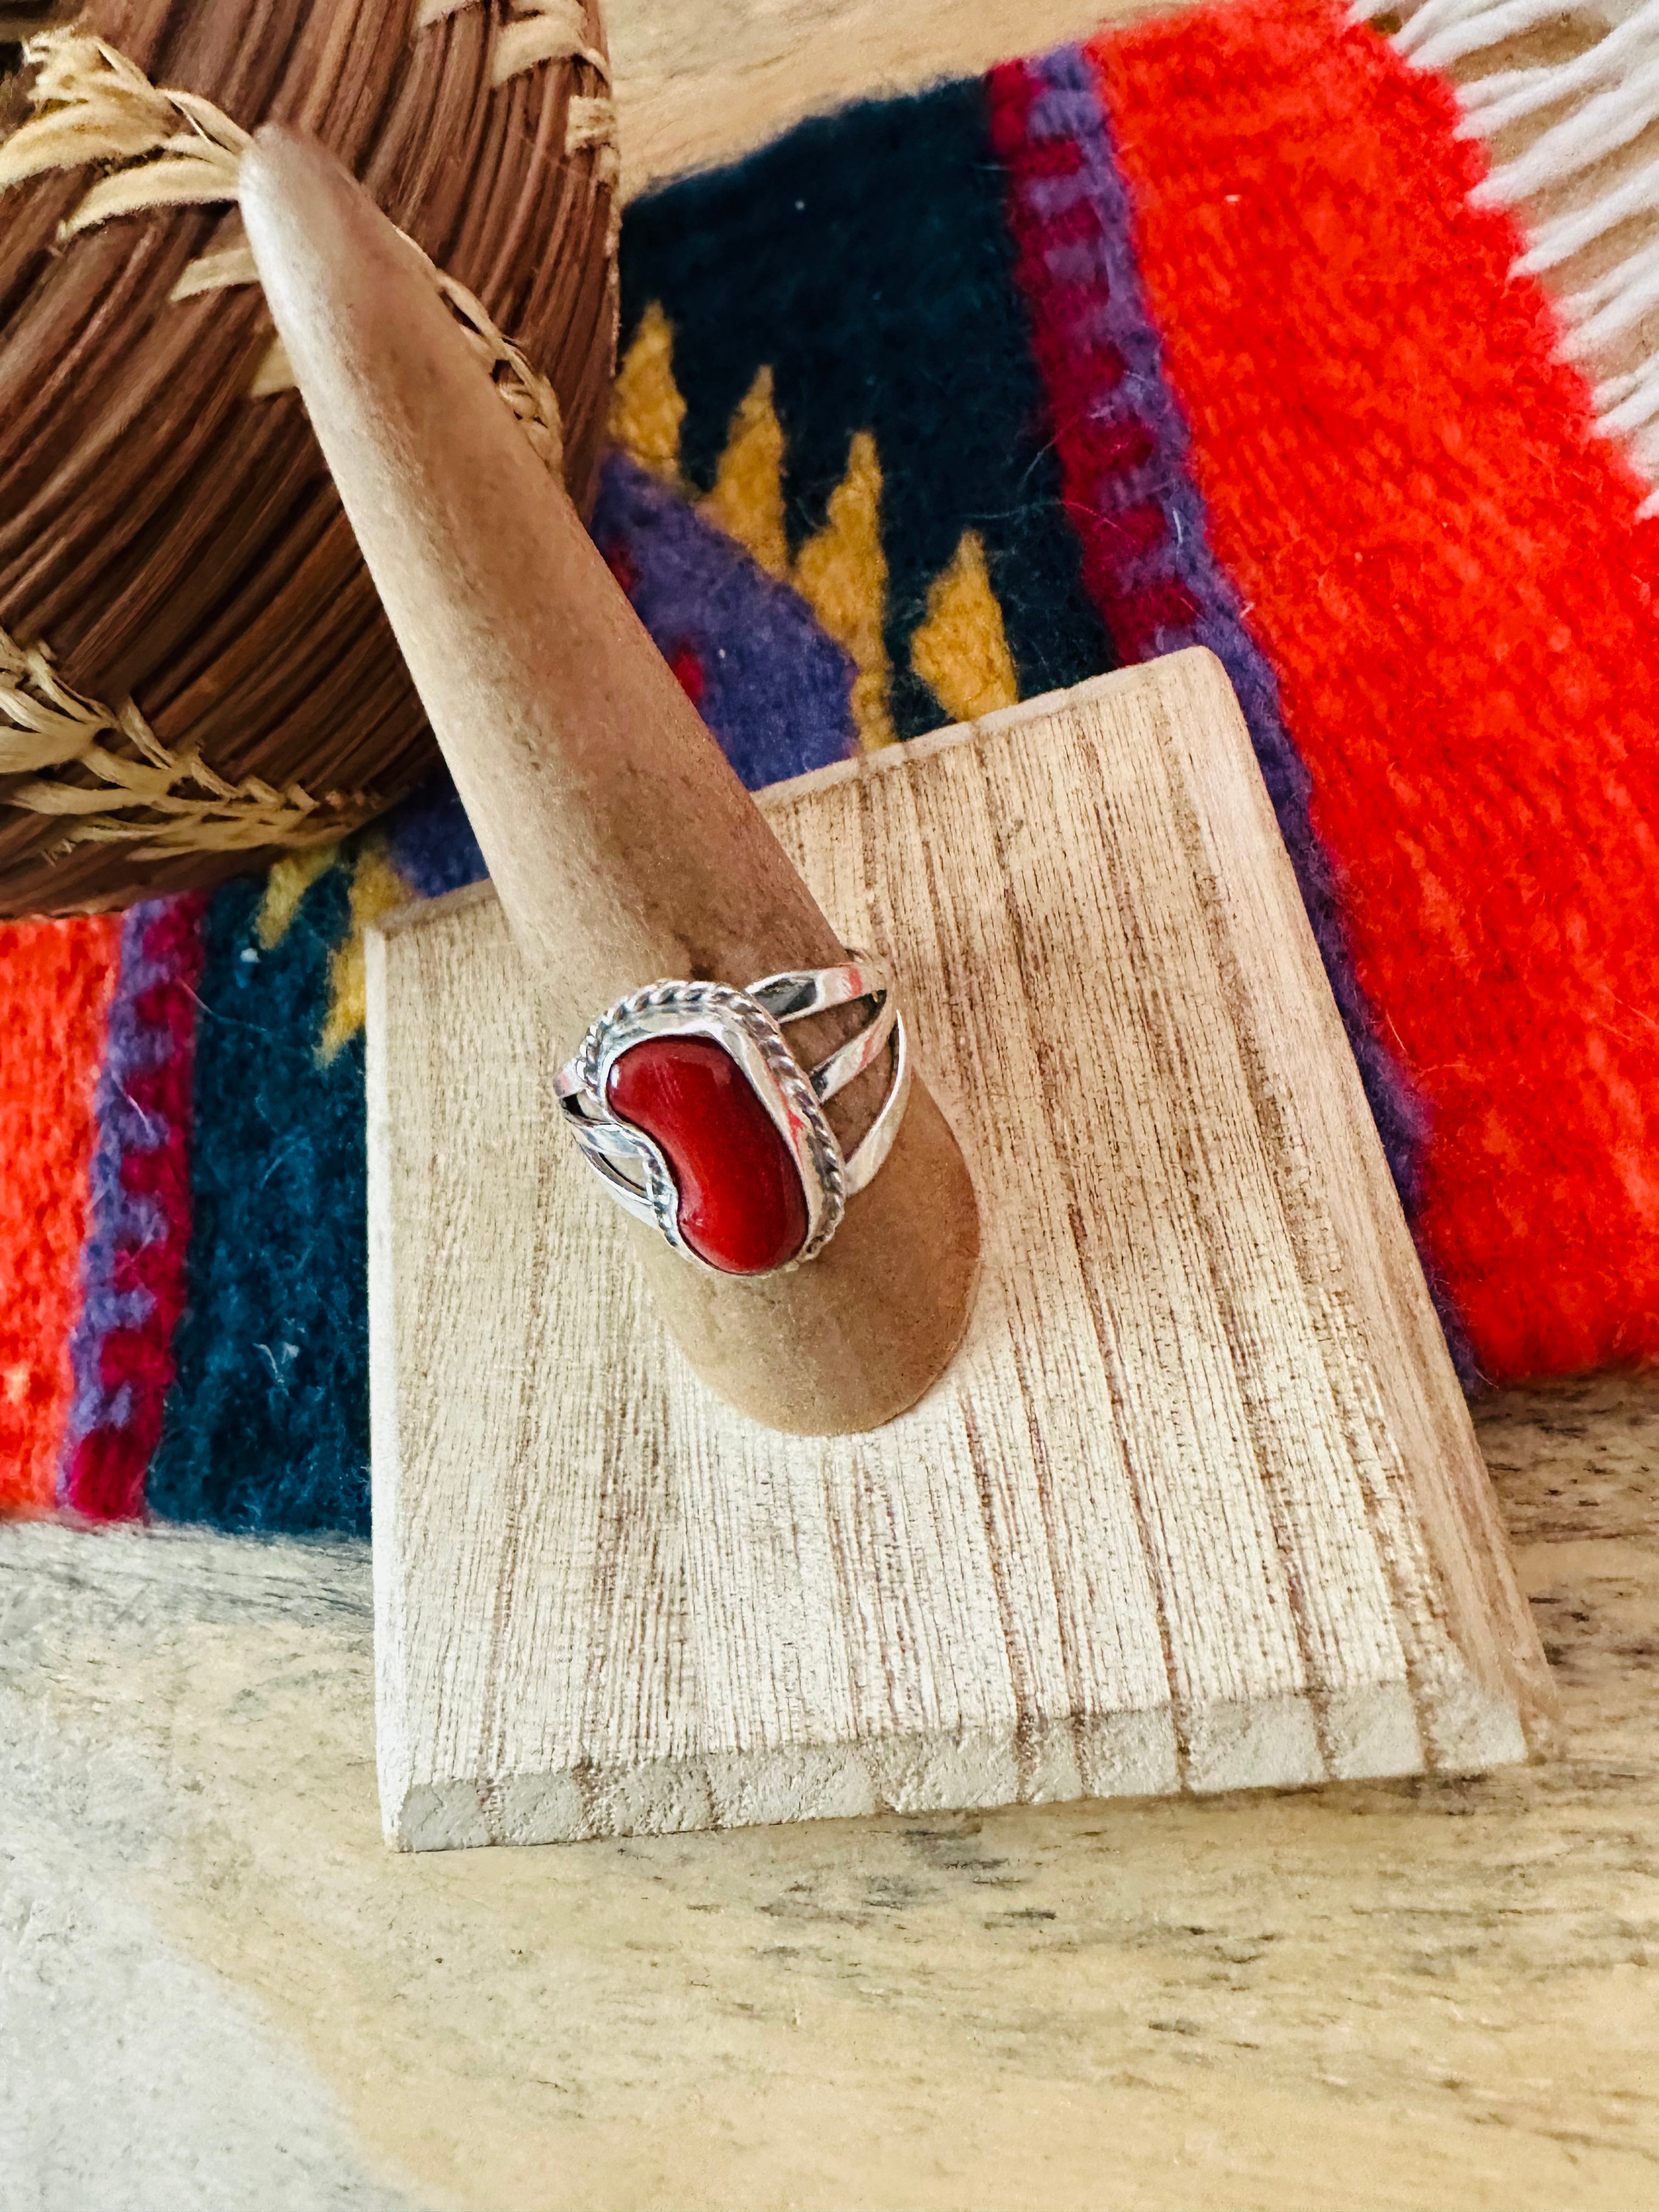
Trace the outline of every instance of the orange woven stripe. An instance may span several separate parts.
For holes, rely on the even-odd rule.
[[[1325,0],[1241,0],[1101,40],[1093,47],[1137,218],[1143,279],[1193,436],[1191,460],[1220,554],[1278,676],[1285,725],[1313,777],[1313,819],[1343,883],[1358,974],[1431,1114],[1419,1231],[1467,1325],[1480,1370],[1500,1380],[1582,1371],[1614,1360],[1659,1364],[1659,526],[1633,520],[1644,489],[1590,427],[1586,386],[1553,353],[1553,326],[1541,291],[1509,274],[1519,242],[1509,218],[1470,205],[1485,156],[1459,137],[1453,94]]]
[[[120,932],[118,917],[30,922],[0,927],[0,966],[5,976],[5,1034],[0,1043],[0,1511],[44,1511],[53,1504],[57,1464],[71,1390],[70,1336],[80,1308],[82,1247],[88,1220],[89,1165],[94,1136],[93,1101],[118,963]]]

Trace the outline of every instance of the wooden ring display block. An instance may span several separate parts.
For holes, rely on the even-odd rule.
[[[1485,1768],[1523,1758],[1553,1710],[1543,1655],[1510,1570],[1478,1449],[1237,708],[1218,663],[1194,650],[775,788],[760,799],[770,824],[842,937],[894,966],[921,1066],[969,1154],[982,1217],[984,1275],[969,1334],[947,1375],[908,1413],[872,1434],[823,1438],[775,1434],[728,1408],[698,1381],[658,1318],[613,1211],[552,1112],[553,1047],[487,886],[394,915],[368,940],[370,1259],[379,1771],[387,1838],[404,1849],[554,1840],[816,1817]]]

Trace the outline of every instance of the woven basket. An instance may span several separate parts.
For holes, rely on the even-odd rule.
[[[179,139],[94,163],[76,156],[0,191],[0,916],[103,908],[266,866],[284,849],[329,842],[406,793],[435,763],[434,743],[280,355],[233,207],[235,131],[277,118],[313,131],[349,165],[445,277],[481,351],[508,371],[514,411],[543,417],[547,457],[584,510],[592,493],[615,343],[614,148],[596,0],[92,0],[72,27],[100,41],[98,81],[204,96],[177,103]],[[55,60],[11,50],[0,92],[0,140],[27,124],[82,112],[40,93]],[[233,179],[214,203],[100,213],[149,193],[196,157]]]

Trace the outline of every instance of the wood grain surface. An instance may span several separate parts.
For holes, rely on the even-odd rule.
[[[1623,2212],[1659,2205],[1659,1742],[1652,1665],[1659,1638],[1659,1384],[1619,1379],[1490,1401],[1478,1421],[1520,1572],[1563,1692],[1562,1755],[1482,1777],[1328,1785],[1318,1791],[1054,1806],[599,1842],[580,1849],[391,1856],[380,1838],[373,1760],[370,1569],[366,1547],[249,1542],[197,1532],[0,1528],[0,2202],[21,2212],[383,2212],[383,2207],[849,2208],[1126,2212]]]
[[[405,909],[368,939],[370,1290],[382,1785],[388,1836],[412,1850],[928,1808],[1485,1767],[1516,1757],[1550,1699],[1536,1639],[1513,1583],[1470,1427],[1235,700],[1218,662],[1197,649],[774,789],[764,811],[841,933],[893,966],[925,1073],[967,1146],[981,1200],[986,1275],[967,1340],[945,1378],[908,1414],[860,1438],[787,1437],[743,1419],[700,1384],[657,1319],[613,1208],[548,1108],[557,1048],[490,890]]]
[[[1476,1778],[1328,1785],[1315,1792],[1090,1803],[596,1843],[582,1850],[388,1856],[377,1818],[368,1547],[0,1525],[0,2201],[9,2212],[372,2212],[585,2207],[1101,2208],[1101,2211],[1616,2212],[1659,2204],[1659,1382],[1618,1377],[1487,1401],[1475,1425],[1564,1705],[1560,1756]],[[1108,9],[1036,0],[611,0],[626,173],[635,182],[741,152],[799,114],[1085,32]]]
[[[740,158],[799,119],[860,98],[906,94],[946,77],[978,74],[1000,60],[1089,36],[1103,24],[1170,10],[1159,0],[613,0],[605,11],[619,115],[623,194],[626,198],[671,177]]]

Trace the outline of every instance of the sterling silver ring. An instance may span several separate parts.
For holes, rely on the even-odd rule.
[[[556,1079],[556,1097],[579,1146],[616,1201],[636,1218],[656,1225],[676,1251],[713,1273],[755,1276],[786,1271],[816,1257],[836,1232],[849,1200],[871,1181],[892,1148],[912,1083],[908,1040],[885,969],[858,954],[840,967],[775,974],[742,989],[716,983],[665,980],[631,994],[599,1015]],[[891,1074],[880,1109],[851,1155],[845,1157],[823,1104],[887,1054]],[[799,1064],[781,1031],[783,1024],[863,1000],[872,1008],[865,1026],[809,1072]]]

